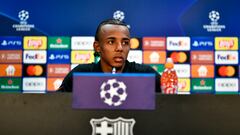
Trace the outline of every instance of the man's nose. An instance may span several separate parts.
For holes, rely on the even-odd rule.
[[[121,42],[117,42],[116,47],[116,51],[122,51],[123,49],[122,43]]]

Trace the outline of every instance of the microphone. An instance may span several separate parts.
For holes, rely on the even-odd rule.
[[[112,74],[115,74],[116,72],[116,68],[114,66],[112,69]]]

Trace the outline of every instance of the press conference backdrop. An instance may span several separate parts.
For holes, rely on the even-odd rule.
[[[73,2],[64,0],[58,2],[43,0],[37,3],[29,0],[23,1],[9,0],[1,3],[0,8],[0,92],[23,92],[38,93],[53,92],[58,88],[66,74],[78,64],[96,62],[93,53],[93,49],[92,45],[96,28],[99,22],[107,18],[114,18],[124,21],[129,25],[132,37],[131,42],[131,50],[128,57],[129,61],[135,61],[139,63],[149,64],[153,67],[161,74],[167,57],[172,57],[175,63],[175,68],[179,77],[178,94],[188,94],[203,93],[220,94],[224,93],[231,94],[238,94],[240,89],[239,86],[239,53],[238,40],[240,33],[240,20],[238,4],[236,0],[223,0],[220,2],[216,0],[184,0],[180,1],[174,0],[152,0],[112,1],[108,0],[100,1],[85,0]]]

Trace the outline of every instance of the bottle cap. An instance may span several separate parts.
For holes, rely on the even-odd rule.
[[[168,60],[165,62],[169,63],[173,63],[172,57],[171,59],[170,57],[166,59]]]

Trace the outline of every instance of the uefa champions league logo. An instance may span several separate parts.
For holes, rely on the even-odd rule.
[[[209,18],[212,22],[216,22],[220,19],[220,15],[219,12],[213,10],[213,12],[212,10],[209,14]]]
[[[118,21],[123,21],[125,18],[125,13],[122,11],[118,10],[114,12],[113,15],[113,19],[120,20]],[[130,28],[130,25],[127,25],[128,28]]]
[[[19,20],[20,18],[20,23],[22,24],[26,23],[24,24],[28,23],[26,22],[29,17],[29,12],[25,10],[23,10],[18,13]]]
[[[28,20],[30,16],[29,12],[25,10],[22,10],[18,12],[18,17],[20,21],[20,24],[14,24],[11,26],[17,30],[15,31],[29,31],[36,26],[33,25],[35,24],[28,24],[27,21]]]
[[[115,19],[121,21],[123,21],[125,17],[124,12],[123,12],[119,10],[118,10],[114,12],[113,17]]]
[[[218,21],[220,18],[220,13],[217,11],[213,10],[211,11],[210,11],[208,16],[210,20],[211,20],[210,25],[203,25],[203,28],[207,30],[209,32],[221,32],[223,28],[224,29],[227,27],[224,25],[220,25],[219,26]]]
[[[110,106],[119,106],[126,100],[127,96],[126,90],[127,88],[126,86],[123,82],[119,81],[115,80],[117,79],[110,79],[108,80],[101,85],[100,90],[101,90],[100,92],[100,96],[101,98],[104,102],[105,103]]]

